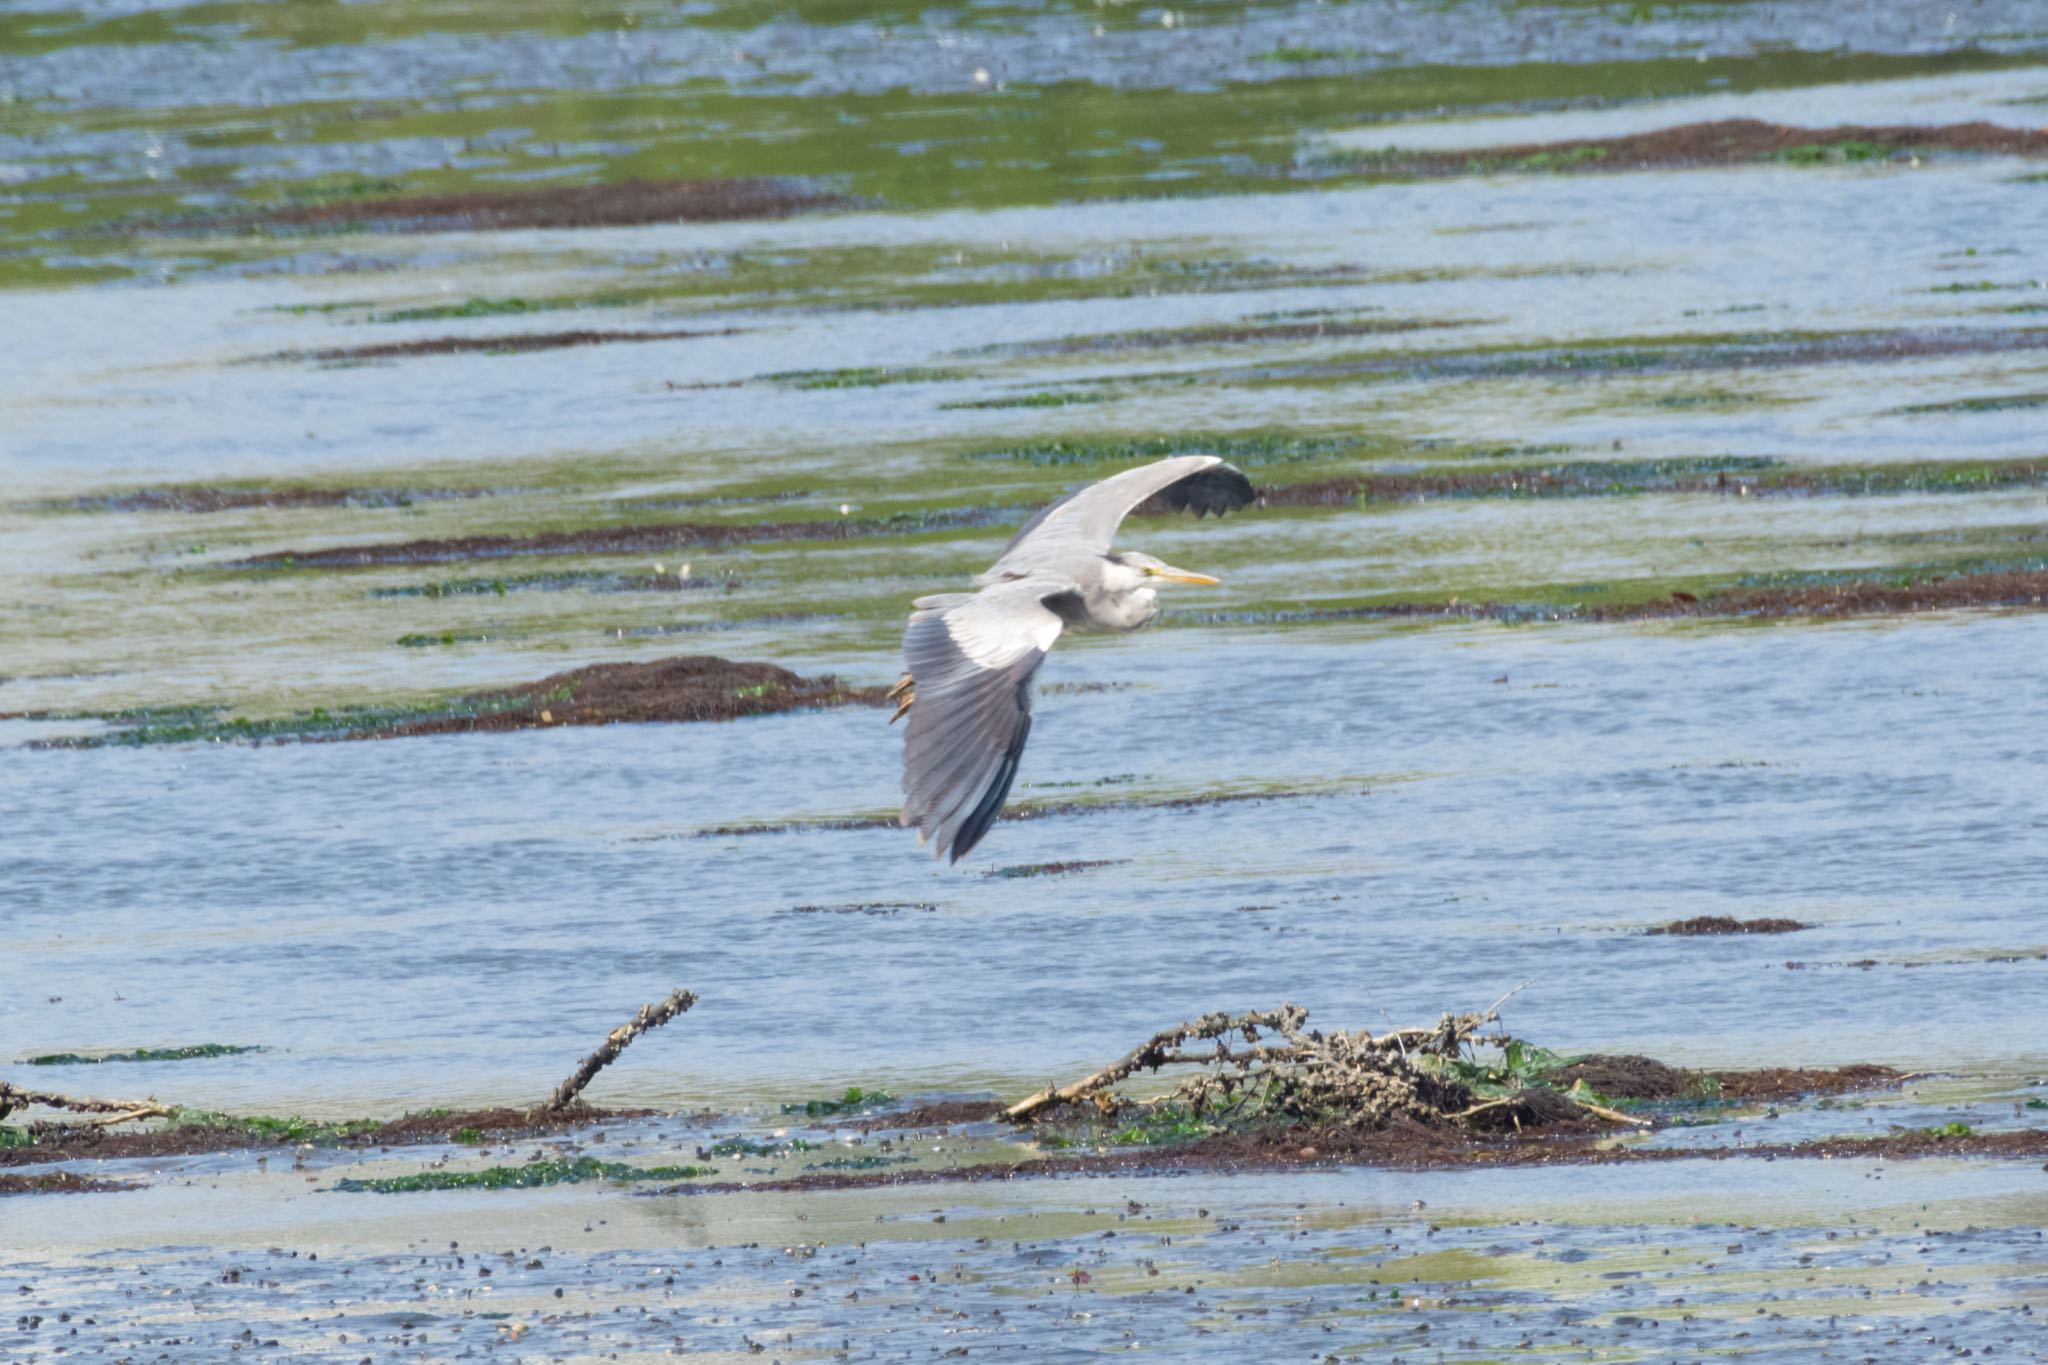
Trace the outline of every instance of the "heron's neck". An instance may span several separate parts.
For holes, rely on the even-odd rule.
[[[1106,585],[1087,596],[1087,607],[1091,623],[1099,629],[1126,631],[1142,627],[1156,617],[1159,612],[1156,589],[1148,585],[1119,589]]]

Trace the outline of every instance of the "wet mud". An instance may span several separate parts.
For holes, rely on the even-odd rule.
[[[1262,506],[1307,508],[1344,507],[1363,502],[1400,502],[1429,498],[1490,497],[1530,498],[1623,495],[1651,492],[1744,497],[1862,495],[1951,490],[1981,491],[2038,486],[2048,481],[2048,461],[2024,460],[1995,464],[1889,469],[1787,469],[1766,456],[1733,460],[1677,460],[1634,462],[1579,462],[1521,469],[1403,472],[1269,485],[1258,488]],[[1152,514],[1142,506],[1134,515]]]
[[[503,597],[513,593],[586,591],[596,593],[639,593],[734,592],[743,586],[743,581],[729,574],[695,576],[686,572],[687,565],[674,570],[651,573],[576,571],[460,579],[372,589],[365,595],[372,599]]]
[[[827,1191],[1007,1181],[1030,1178],[1184,1174],[1232,1174],[1280,1169],[1360,1166],[1398,1171],[1551,1166],[1596,1166],[1729,1159],[1793,1160],[1967,1158],[2006,1160],[2048,1157],[2048,1128],[1953,1133],[1934,1130],[1707,1148],[1611,1146],[1612,1129],[1591,1133],[1583,1123],[1559,1123],[1496,1137],[1461,1135],[1422,1125],[1370,1129],[1336,1126],[1299,1126],[1217,1134],[1176,1146],[970,1163],[946,1168],[811,1172],[798,1176],[747,1181],[687,1182],[647,1192],[651,1196]]]
[[[1699,1095],[1707,1086],[1706,1079],[1699,1074],[1645,1056],[1594,1054],[1558,1070],[1551,1078],[1555,1084],[1568,1089],[1582,1083],[1604,1096],[1642,1100],[1667,1100]]]
[[[1848,970],[1869,971],[1882,967],[1912,970],[1933,967],[1977,967],[2048,961],[2048,950],[2002,951],[1968,957],[1920,957],[1882,961],[1874,958],[1816,961],[1788,960],[1783,964],[1786,971]]]
[[[1087,860],[1083,859],[1039,864],[1014,865],[993,869],[983,875],[997,879],[1017,879],[1067,875],[1097,868],[1128,864],[1128,859]]]
[[[326,363],[355,362],[467,353],[513,354],[607,344],[682,340],[737,335],[737,328],[710,330],[566,330],[550,332],[509,333],[486,336],[449,336],[318,350],[309,352],[287,352],[271,358],[277,360],[309,360]]]
[[[129,1191],[144,1188],[142,1184],[97,1179],[66,1171],[58,1171],[33,1175],[0,1174],[0,1197],[24,1194],[76,1193],[99,1193]]]
[[[562,1109],[499,1107],[465,1111],[429,1111],[392,1119],[343,1122],[237,1118],[224,1115],[191,1115],[147,1131],[68,1124],[37,1124],[27,1129],[35,1140],[29,1145],[0,1146],[0,1168],[79,1160],[100,1161],[262,1150],[304,1144],[350,1148],[393,1148],[442,1144],[485,1145],[580,1131],[601,1124],[645,1117],[650,1111],[572,1106]]]
[[[23,510],[85,512],[165,512],[204,514],[253,509],[404,508],[421,502],[483,498],[497,495],[504,490],[480,488],[431,489],[282,487],[245,489],[199,486],[136,489],[119,493],[22,504]]]
[[[997,1100],[952,1100],[925,1104],[897,1112],[866,1116],[848,1125],[863,1132],[884,1131],[919,1131],[998,1121],[1006,1106]]]
[[[1214,325],[1169,329],[1153,329],[1064,338],[1041,342],[1007,343],[998,348],[1002,354],[1018,356],[1058,356],[1123,351],[1331,340],[1444,329],[1472,325],[1466,321],[1391,317]]]
[[[1511,379],[1592,380],[1623,374],[1632,376],[1788,369],[1914,361],[1950,357],[2021,353],[2048,347],[2048,330],[2004,327],[1944,327],[1827,334],[1772,332],[1665,340],[1647,339],[1583,347],[1561,346],[1511,350],[1377,354],[1337,360],[1249,366],[1217,377],[1239,385],[1391,376],[1412,381]]]
[[[1867,494],[1964,488],[1974,491],[2039,485],[2048,480],[2048,462],[2032,460],[1945,469],[1827,471],[1778,469],[1766,458],[1728,461],[1584,462],[1547,467],[1463,472],[1408,472],[1264,485],[1256,490],[1261,505],[1290,508],[1342,508],[1365,502],[1454,497],[1562,497],[1657,492],[1722,494],[1736,496]],[[487,535],[275,552],[228,562],[235,569],[337,568],[472,561],[506,557],[590,554],[632,554],[765,543],[856,540],[1005,525],[1024,519],[1034,508],[1020,504],[937,509],[891,517],[754,523],[687,522],[590,528],[525,536]],[[361,490],[146,490],[106,498],[110,510],[220,510],[244,506],[388,505]],[[1143,519],[1181,515],[1180,510],[1153,499],[1130,514]],[[435,497],[485,496],[487,489],[428,494]]]
[[[832,542],[982,526],[1022,517],[999,509],[965,509],[882,519],[849,518],[793,522],[751,523],[684,522],[593,528],[523,536],[485,535],[300,551],[282,551],[231,561],[226,568],[268,570],[441,563],[527,556],[622,554],[635,555],[694,548],[789,542]]]
[[[475,692],[450,701],[409,708],[345,707],[261,720],[224,716],[217,707],[70,715],[59,719],[98,719],[111,727],[103,733],[32,740],[27,748],[70,749],[204,742],[278,743],[379,739],[626,723],[717,721],[847,705],[887,706],[883,688],[850,686],[831,676],[808,678],[773,664],[699,655],[638,662],[600,663],[560,672],[523,686]],[[36,713],[0,713],[0,719],[52,719]]]
[[[1812,927],[1799,921],[1787,918],[1763,918],[1745,921],[1726,916],[1699,916],[1690,919],[1670,922],[1644,931],[1647,936],[1699,936],[1790,933]]]
[[[707,656],[685,656],[665,660],[598,664],[554,674],[523,688],[471,694],[461,714],[428,717],[367,731],[359,737],[377,739],[474,732],[498,732],[569,725],[713,721],[847,705],[885,705],[884,689],[849,687],[832,677],[806,678],[777,665]]]
[[[1697,596],[1681,593],[1659,600],[1628,604],[1602,604],[1584,613],[1592,620],[1631,620],[1721,617],[1808,618],[1901,614],[1981,608],[2039,609],[2048,604],[2048,571],[1996,571],[1904,584],[1878,579],[1824,585],[1732,588]]]
[[[2048,482],[2048,462],[2033,460],[1942,468],[1832,471],[1779,469],[1769,458],[1715,461],[1583,462],[1528,469],[1395,473],[1264,485],[1256,490],[1262,506],[1293,508],[1344,508],[1364,502],[1453,497],[1537,498],[1635,494],[1643,492],[1714,493],[1736,496],[1862,494],[1953,489],[1974,491],[2033,486]],[[224,567],[243,570],[324,569],[478,561],[525,556],[644,554],[756,544],[866,540],[1015,524],[1036,508],[1021,504],[930,509],[891,517],[748,523],[691,521],[588,528],[526,535],[480,535],[273,552],[230,561]],[[1155,499],[1132,511],[1139,518],[1179,515],[1181,511]]]
[[[532,189],[348,200],[278,208],[244,220],[275,227],[400,228],[409,231],[460,231],[605,227],[667,223],[781,219],[795,215],[856,207],[861,201],[808,188],[800,181],[760,178],[693,181],[624,181],[616,184],[537,187]]]
[[[1776,1068],[1720,1073],[1715,1076],[1721,1099],[1740,1101],[1770,1101],[1806,1096],[1823,1096],[1888,1088],[1903,1083],[1907,1075],[1889,1067],[1869,1064],[1856,1064],[1844,1067],[1818,1069]]]
[[[1550,621],[1636,622],[1688,619],[1797,620],[1928,613],[1978,609],[2038,610],[2048,605],[2048,570],[2002,570],[1979,573],[1963,573],[1906,583],[1879,577],[1824,584],[1708,589],[1698,593],[1680,590],[1649,600],[1603,603],[1462,602],[1457,599],[1257,612],[1192,612],[1176,614],[1177,620],[1194,624],[1237,625],[1383,619],[1462,619],[1522,623]]]
[[[1843,125],[1825,128],[1806,128],[1753,119],[1729,119],[1685,124],[1633,135],[1508,145],[1477,150],[1440,153],[1408,153],[1393,149],[1364,157],[1353,163],[1389,173],[1437,177],[1506,171],[1593,173],[1731,166],[1768,160],[1794,165],[1901,160],[1938,153],[2048,157],[2048,129],[2020,129],[1982,121],[1942,125]]]
[[[1689,1071],[1645,1056],[1594,1054],[1560,1069],[1549,1078],[1558,1086],[1568,1088],[1582,1082],[1599,1093],[1617,1099],[1655,1101],[1690,1098],[1713,1098],[1737,1102],[1783,1101],[1806,1097],[1888,1089],[1903,1083],[1907,1074],[1882,1065],[1862,1064],[1820,1069],[1778,1068],[1721,1072]]]
[[[1609,1146],[1619,1129],[1570,1104],[1527,1107],[1528,1121],[1484,1131],[1396,1116],[1383,1123],[1266,1123],[1186,1140],[1120,1146],[1090,1137],[1101,1117],[1085,1103],[1051,1110],[1050,1128],[1065,1151],[1014,1160],[982,1160],[935,1168],[809,1170],[800,1175],[748,1181],[685,1181],[651,1193],[676,1194],[835,1190],[1068,1175],[1145,1174],[1343,1165],[1415,1169],[1653,1161],[1734,1155],[1790,1158],[2048,1155],[2048,1128],[1979,1133],[1953,1127],[1721,1149]],[[317,1122],[194,1114],[149,1131],[45,1123],[32,1126],[33,1144],[0,1147],[0,1167],[248,1152],[303,1146],[360,1150],[447,1146],[479,1148],[589,1130],[649,1117],[652,1110],[578,1107],[558,1111],[513,1107],[416,1113],[387,1121]],[[1765,1103],[1889,1088],[1908,1078],[1882,1065],[1697,1074],[1639,1056],[1595,1056],[1555,1074],[1557,1082],[1580,1082],[1614,1098]],[[993,1100],[947,1100],[892,1112],[849,1117],[841,1126],[861,1133],[916,1134],[1003,1123],[1004,1104]],[[0,1193],[82,1192],[131,1188],[61,1171],[0,1178]]]

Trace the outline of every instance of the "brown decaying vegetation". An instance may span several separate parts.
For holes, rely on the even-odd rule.
[[[655,553],[704,546],[716,547],[794,541],[840,541],[989,524],[992,518],[985,510],[934,513],[914,524],[879,523],[848,518],[794,522],[735,523],[683,522],[590,528],[525,535],[487,535],[268,553],[230,562],[226,567],[240,569],[339,568],[400,564],[424,564],[529,556]]]
[[[635,722],[682,722],[733,719],[809,708],[881,704],[881,688],[846,687],[834,677],[806,678],[777,665],[709,656],[686,656],[652,661],[596,664],[555,674],[519,688],[473,694],[465,700],[477,710],[427,716],[382,728],[360,737],[384,738]]]
[[[1671,922],[1643,931],[1648,936],[1711,936],[1757,934],[1779,934],[1799,931],[1811,927],[1799,921],[1787,918],[1762,918],[1744,921],[1727,916],[1699,916]]]
[[[1874,580],[1826,585],[1733,588],[1689,600],[1679,596],[1649,602],[1596,606],[1586,613],[1593,620],[1609,620],[1702,617],[1820,617],[1894,614],[1985,607],[2039,608],[2048,604],[2048,570],[2010,570],[1943,578],[1902,585]]]
[[[138,1184],[103,1180],[65,1171],[32,1175],[0,1174],[0,1196],[42,1193],[91,1193],[124,1191],[144,1188]]]
[[[418,490],[391,488],[339,488],[293,487],[240,489],[211,486],[173,486],[75,498],[56,502],[19,504],[29,510],[50,511],[214,513],[250,509],[297,509],[342,507],[387,508],[408,506],[418,502],[491,496],[494,490],[478,488]]]
[[[1736,618],[1769,619],[1826,618],[1991,608],[2038,609],[2048,605],[2048,570],[2001,570],[1901,584],[1872,579],[1845,583],[1732,588],[1700,594],[1676,591],[1663,598],[1582,606],[1561,604],[1548,611],[1519,604],[1478,601],[1407,602],[1340,608],[1302,616],[1346,619],[1455,617],[1522,621],[1541,616],[1602,622]]]
[[[1468,151],[1381,154],[1374,160],[1390,170],[1423,175],[1456,175],[1491,169],[1560,170],[1583,173],[1746,164],[1803,150],[1854,147],[1864,159],[1940,151],[1968,154],[2048,156],[2048,129],[2019,129],[1981,121],[1943,125],[1841,125],[1825,128],[1805,128],[1749,118],[1688,123],[1637,134],[1508,145]]]
[[[858,202],[843,196],[813,192],[795,181],[754,178],[692,181],[629,181],[606,185],[543,186],[524,189],[350,200],[276,208],[257,215],[256,221],[276,226],[401,226],[409,230],[491,230],[533,228],[551,229],[782,218],[801,213],[852,207]]]
[[[0,1147],[0,1167],[39,1164],[53,1161],[149,1158],[296,1146],[297,1139],[234,1126],[192,1125],[141,1131],[123,1131],[77,1124],[31,1124],[36,1140],[33,1146]],[[637,1109],[611,1110],[574,1105],[562,1110],[504,1107],[458,1112],[407,1115],[362,1132],[336,1138],[335,1145],[347,1148],[392,1148],[468,1141],[489,1144],[570,1132],[608,1122],[648,1116],[652,1111]]]
[[[1594,495],[1616,487],[1617,476],[1595,464],[1564,464],[1555,466],[1469,471],[1395,472],[1260,486],[1258,494],[1260,506],[1313,508],[1346,507],[1359,502],[1395,502],[1448,497],[1516,496],[1527,497]],[[1855,493],[1856,481],[1826,470],[1773,470],[1764,475],[1727,472],[1657,474],[1619,483],[1625,491],[1639,485],[1660,493],[1706,493],[1746,498]],[[2024,486],[2048,480],[2048,461],[2018,460],[1987,468],[1981,487]],[[1163,511],[1146,503],[1133,511],[1134,516],[1159,515]]]
[[[303,353],[286,353],[277,359],[309,359],[322,362],[349,362],[464,353],[511,354],[603,344],[666,341],[737,335],[737,328],[711,330],[567,330],[548,332],[503,333],[484,336],[447,336],[326,349]]]

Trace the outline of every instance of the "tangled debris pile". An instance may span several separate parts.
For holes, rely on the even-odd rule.
[[[1498,1005],[1477,1013],[1445,1014],[1435,1026],[1399,1029],[1375,1037],[1367,1030],[1324,1032],[1307,1028],[1308,1010],[1285,1003],[1278,1010],[1212,1014],[1158,1033],[1119,1061],[1067,1086],[1047,1088],[1004,1110],[1004,1118],[1020,1122],[1087,1100],[1105,1117],[1116,1114],[1187,1121],[1212,1130],[1261,1123],[1344,1127],[1377,1132],[1400,1124],[1490,1130],[1585,1122],[1589,1117],[1632,1126],[1644,1122],[1613,1110],[1581,1077],[1561,1086],[1552,1079],[1584,1059],[1559,1056],[1498,1031],[1483,1032],[1499,1021]],[[1156,1071],[1169,1066],[1195,1066],[1199,1071],[1159,1098],[1135,1103],[1115,1097],[1110,1087],[1139,1071]]]

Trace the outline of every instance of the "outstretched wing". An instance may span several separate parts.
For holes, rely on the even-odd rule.
[[[1108,553],[1122,520],[1142,504],[1156,498],[1166,511],[1191,511],[1198,517],[1238,510],[1255,500],[1255,490],[1246,475],[1215,455],[1176,456],[1121,473],[1082,488],[1040,511],[1016,534],[994,566],[977,581],[988,582],[1032,571],[1072,572],[1076,559],[1092,560]]]
[[[920,600],[905,634],[905,662],[916,692],[905,736],[902,825],[915,827],[940,856],[956,862],[981,839],[995,819],[1011,787],[1029,730],[1032,679],[1062,628],[1062,619],[1045,605],[1046,600],[1074,590],[1071,581],[1042,575],[999,583],[972,595],[951,594]]]

